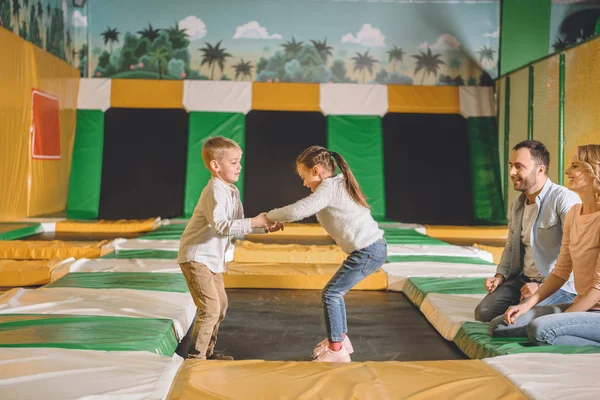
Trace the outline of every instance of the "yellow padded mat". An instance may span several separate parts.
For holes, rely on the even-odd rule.
[[[267,236],[275,235],[278,236],[325,236],[329,237],[329,235],[325,229],[321,225],[317,224],[305,224],[291,223],[284,225],[284,229],[276,232],[272,232],[267,234]],[[249,234],[244,237],[249,238],[259,236],[265,236],[262,234]]]
[[[459,226],[437,225],[425,225],[427,235],[436,238],[452,238],[497,239],[507,239],[508,230],[507,226]]]
[[[339,265],[329,264],[285,264],[263,263],[238,263],[234,262],[227,265],[227,272],[224,276],[225,288],[256,288],[279,289],[322,289],[339,267]],[[356,286],[354,290],[387,290],[387,274],[380,270],[370,275]]]
[[[233,261],[240,263],[260,263],[311,264],[341,264],[347,256],[338,245],[309,245],[287,244],[271,244],[255,243],[243,240],[236,241]]]
[[[60,278],[69,272],[69,265],[75,260],[71,258],[66,260],[0,260],[0,287],[14,287],[44,285]]]
[[[371,362],[335,364],[331,363],[289,362],[252,360],[242,361],[213,361],[185,360],[175,380],[168,398],[172,400],[201,398],[212,399],[252,398],[261,399],[458,399],[526,399],[527,397],[498,372],[478,360],[413,362]]]
[[[493,262],[497,264],[500,262],[502,254],[504,247],[499,247],[489,246],[478,244],[477,243],[473,246],[489,252],[493,255]]]
[[[130,233],[151,231],[159,226],[160,218],[151,218],[144,220],[119,220],[115,221],[101,220],[92,222],[84,221],[73,221],[71,220],[56,222],[56,232],[78,232],[101,233]]]
[[[52,241],[0,241],[0,259],[29,260],[39,260],[66,259],[72,257],[76,259],[83,258],[98,258],[115,250],[106,240],[98,242],[74,242]]]

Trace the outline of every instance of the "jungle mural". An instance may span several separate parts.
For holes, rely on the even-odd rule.
[[[459,1],[397,2],[370,0],[262,0],[223,0],[216,3],[210,0],[127,0],[88,0],[85,8],[76,8],[67,0],[0,0],[0,25],[80,69],[82,76],[122,78],[166,79],[233,80],[273,82],[377,83],[381,84],[483,86],[490,85],[497,76],[500,2],[491,0],[476,3]],[[576,4],[553,0],[549,52],[559,51],[591,37],[600,30],[600,2],[582,1]]]
[[[87,64],[88,48],[86,44],[87,38],[87,13],[86,8],[76,8],[72,6],[72,1],[62,0],[0,0],[0,25],[41,48],[69,63],[82,71],[82,75],[87,74]]]
[[[88,27],[90,40],[89,75],[96,77],[159,79],[238,80],[269,82],[313,82],[436,85],[490,85],[497,74],[499,23],[499,2],[469,3],[402,3],[367,1],[321,0],[282,0],[275,2],[267,0],[224,0],[217,3],[207,0],[137,1],[88,1],[88,11],[93,17]]]

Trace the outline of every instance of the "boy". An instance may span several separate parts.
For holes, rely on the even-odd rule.
[[[251,233],[256,227],[273,231],[281,227],[271,226],[263,213],[253,218],[245,219],[238,189],[233,184],[238,181],[241,168],[242,150],[236,142],[222,137],[215,137],[208,140],[203,146],[202,153],[203,160],[212,176],[202,192],[192,217],[181,237],[178,257],[178,261],[195,304],[198,310],[192,337],[197,354],[191,353],[188,357],[202,359],[233,360],[233,357],[214,352],[218,329],[225,316],[228,303],[222,275],[225,271],[225,254],[230,243],[230,236],[241,236]]]

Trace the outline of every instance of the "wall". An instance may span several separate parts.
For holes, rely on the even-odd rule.
[[[3,57],[0,57],[0,86],[3,90],[0,100],[0,180],[1,184],[0,209],[0,220],[15,220],[64,210],[66,205],[71,156],[75,131],[75,118],[79,77],[79,71],[63,61],[15,35],[4,28],[0,28],[0,43],[2,43]],[[34,88],[58,99],[60,128],[60,157],[56,159],[34,159],[31,133],[33,117],[32,104],[32,92]]]

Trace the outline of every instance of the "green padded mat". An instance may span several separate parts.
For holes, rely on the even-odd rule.
[[[178,344],[171,320],[161,319],[75,315],[14,315],[0,315],[0,347],[42,347],[112,351],[147,351],[172,357]]]
[[[453,256],[431,255],[394,255],[392,256],[388,256],[387,261],[389,263],[414,262],[434,262],[443,263],[462,264],[485,265],[497,265],[493,263],[477,257],[465,257]]]
[[[136,258],[143,259],[168,259],[177,260],[178,251],[159,250],[143,249],[137,250],[117,250],[106,255],[101,257],[103,259],[132,259]]]
[[[35,235],[44,231],[40,223],[0,223],[0,240],[17,240],[29,236]]]
[[[550,353],[571,354],[594,353],[600,353],[600,346],[583,346],[579,347],[573,346],[540,346],[534,345],[525,337],[497,338],[491,337],[488,331],[488,324],[473,322],[465,322],[460,329],[454,339],[457,346],[471,359],[479,359],[504,355],[522,353]]]
[[[353,172],[371,208],[372,215],[376,217],[382,217],[386,215],[383,146],[382,120],[380,116],[359,115],[327,115],[327,147],[332,151],[338,152],[343,155],[346,161]]]
[[[67,218],[72,219],[83,219],[87,220],[97,218],[99,213],[104,143],[104,112],[100,110],[77,110],[76,119],[76,131],[72,154],[67,205]]]
[[[164,225],[152,231],[151,231],[140,237],[137,239],[144,240],[179,240],[187,224],[172,224],[170,225]]]
[[[384,233],[384,237],[388,244],[408,244],[431,245],[444,245],[448,246],[449,244],[440,240],[436,239],[420,233],[414,230],[408,229],[387,228],[383,228]]]
[[[404,287],[403,292],[412,303],[419,307],[429,292],[430,293],[453,294],[487,294],[484,285],[485,278],[449,278],[427,277],[413,277],[408,279]]]
[[[110,272],[84,273],[70,273],[58,280],[45,286],[49,288],[64,287],[71,287],[95,289],[128,289],[158,291],[187,293],[188,289],[183,274],[163,273],[125,272]]]

